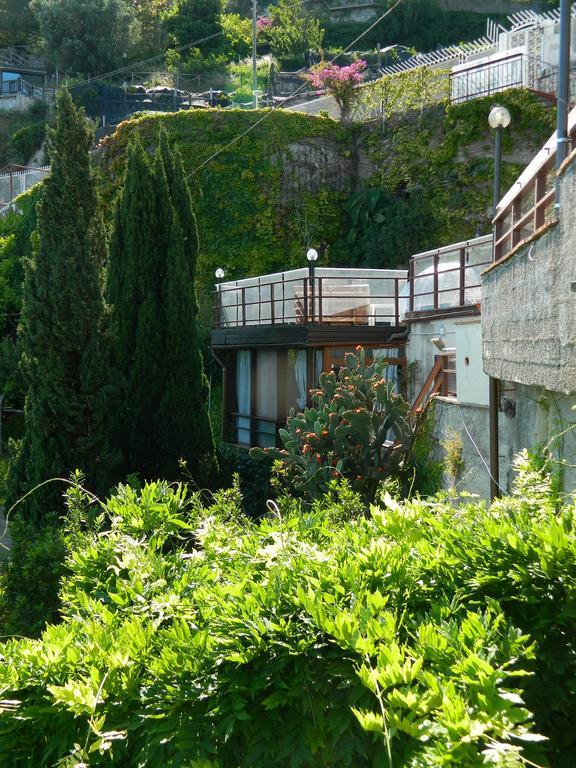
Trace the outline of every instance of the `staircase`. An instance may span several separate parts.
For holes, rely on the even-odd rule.
[[[455,374],[455,368],[453,366],[456,358],[452,355],[443,354],[438,357],[423,386],[411,407],[411,412],[412,416],[418,415],[425,411],[434,396],[439,395],[444,397],[456,394],[450,391],[449,378],[450,374]]]

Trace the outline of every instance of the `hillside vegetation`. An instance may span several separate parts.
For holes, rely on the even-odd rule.
[[[303,265],[307,245],[314,243],[323,250],[323,265],[405,266],[410,254],[489,231],[493,149],[487,118],[492,98],[458,106],[442,105],[395,117],[384,124],[346,127],[330,119],[289,112],[206,111],[141,117],[125,123],[103,145],[100,159],[107,197],[111,200],[120,182],[130,138],[139,133],[150,152],[157,143],[160,126],[166,127],[172,145],[179,147],[192,189],[201,245],[200,271],[205,285],[211,283],[215,267],[223,267],[230,279]],[[526,92],[510,91],[499,99],[513,111],[514,119],[506,138],[504,185],[512,183],[522,165],[512,162],[515,152],[536,152],[553,129],[554,114]],[[238,137],[257,122],[256,127],[238,141]]]
[[[547,474],[521,455],[514,493],[487,508],[476,501],[454,508],[444,499],[397,501],[385,494],[365,516],[359,499],[342,485],[310,508],[285,497],[274,514],[255,523],[241,515],[237,491],[219,492],[206,508],[199,497],[159,482],[137,491],[123,486],[100,510],[78,489],[69,492],[69,515],[64,540],[68,552],[61,590],[61,623],[47,628],[39,640],[11,639],[0,646],[0,766],[193,766],[205,768],[337,766],[396,768],[572,766],[576,747],[573,730],[575,663],[574,631],[576,544],[574,505],[557,501]]]

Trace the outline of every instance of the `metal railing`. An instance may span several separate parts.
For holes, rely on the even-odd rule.
[[[555,207],[556,159],[556,135],[554,135],[520,176],[516,183],[501,200],[494,219],[494,246],[493,261],[498,262],[510,254],[540,231],[544,227],[558,218]],[[566,155],[576,146],[576,109],[570,113],[569,124],[570,143]]]
[[[493,236],[488,235],[412,256],[407,276],[403,270],[351,270],[325,269],[311,277],[307,269],[220,284],[215,292],[213,327],[219,329],[269,325],[301,324],[399,326],[404,323],[407,313],[444,310],[476,305],[480,302],[481,271],[492,262]]]
[[[408,312],[436,311],[451,309],[479,304],[481,291],[481,271],[491,263],[493,240],[491,234],[416,255],[411,258],[409,266],[409,285]]]
[[[30,98],[46,101],[53,99],[55,94],[55,89],[51,88],[47,88],[29,82],[21,78],[14,80],[0,82],[0,95],[5,96],[12,96],[21,94]]]
[[[250,326],[318,323],[332,325],[381,325],[400,326],[401,302],[401,292],[406,283],[406,274],[403,270],[389,271],[367,270],[363,275],[362,270],[341,270],[352,274],[335,274],[310,276],[306,270],[296,271],[219,285],[216,292],[214,310],[214,328],[234,328]]]
[[[2,215],[12,208],[15,199],[44,178],[50,171],[50,166],[33,167],[19,166],[12,166],[10,171],[4,173],[0,173],[0,215]]]
[[[523,54],[515,54],[493,61],[479,63],[462,70],[450,73],[450,90],[452,103],[461,103],[497,93],[513,88],[527,86],[527,57]]]

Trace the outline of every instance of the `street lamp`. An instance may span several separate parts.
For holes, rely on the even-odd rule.
[[[393,51],[402,51],[407,53],[414,57],[419,55],[413,51],[415,50],[403,45],[397,44],[389,45],[381,49],[378,43],[377,50],[377,65],[378,69],[381,69],[382,63],[382,55],[391,53]]]
[[[215,307],[214,305],[215,323],[216,327],[220,327],[220,323],[222,310],[221,288],[220,284],[222,280],[225,276],[225,271],[220,267],[215,270],[215,275],[217,283],[216,286],[217,289]]]
[[[309,248],[306,255],[309,265],[309,274],[310,296],[310,308],[311,306],[310,318],[311,322],[314,322],[314,316],[315,284],[315,279],[314,275],[315,267],[315,263],[318,258],[318,254],[317,250],[313,248]]]
[[[490,494],[492,500],[500,496],[499,475],[499,437],[498,424],[499,380],[490,375],[489,380],[489,406],[490,428]],[[496,105],[491,108],[488,120],[490,126],[495,132],[494,182],[493,197],[493,216],[495,216],[500,198],[502,150],[502,130],[510,125],[511,117],[509,110],[502,106]],[[494,245],[495,243],[495,228],[494,230]]]
[[[506,128],[510,125],[511,117],[509,110],[505,107],[496,105],[491,108],[488,120],[490,126],[495,132],[495,148],[494,171],[494,215],[495,215],[500,196],[501,174],[502,146],[502,129]]]

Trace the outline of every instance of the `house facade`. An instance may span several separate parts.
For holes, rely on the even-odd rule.
[[[496,214],[495,261],[482,277],[482,297],[483,363],[485,372],[499,381],[499,411],[506,416],[500,424],[500,445],[499,456],[501,485],[506,486],[509,480],[509,463],[512,455],[522,448],[548,447],[557,462],[564,488],[568,490],[576,485],[576,216],[576,109],[568,119],[572,150],[557,173],[555,167],[556,137],[552,137],[501,201]],[[555,206],[554,191],[557,182],[559,204]]]
[[[321,372],[337,369],[344,363],[344,356],[360,344],[366,349],[367,357],[386,360],[389,364],[389,375],[396,378],[398,369],[405,369],[406,328],[401,321],[402,303],[408,281],[407,270],[395,270],[306,268],[219,284],[215,293],[214,322],[211,340],[213,353],[223,368],[223,439],[236,445],[270,447],[278,444],[278,430],[285,422],[291,408],[300,410],[309,404],[309,391],[317,385]]]

